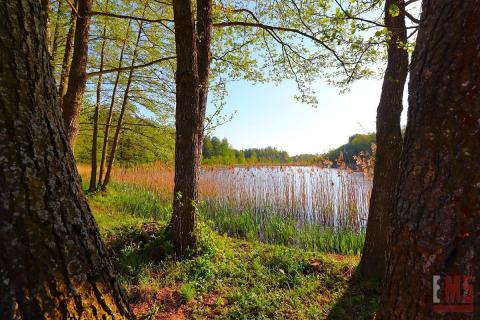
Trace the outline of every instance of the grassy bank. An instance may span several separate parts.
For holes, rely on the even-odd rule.
[[[211,221],[215,229],[219,233],[224,233],[230,236],[242,239],[253,240],[259,240],[266,243],[283,245],[291,247],[297,247],[302,249],[322,252],[346,254],[358,255],[362,252],[365,236],[365,231],[357,232],[340,228],[334,229],[308,223],[300,226],[297,218],[279,214],[273,210],[263,209],[265,213],[259,212],[252,209],[246,209],[240,212],[236,212],[218,205],[209,206],[207,201],[201,205],[205,219]]]
[[[212,221],[214,228],[218,233],[249,240],[259,240],[263,242],[301,248],[307,250],[345,254],[361,254],[365,236],[363,229],[359,227],[362,219],[357,209],[357,190],[363,186],[350,175],[339,176],[341,187],[336,194],[332,189],[331,182],[319,172],[310,173],[311,184],[316,189],[307,191],[307,183],[296,181],[295,177],[287,175],[281,178],[282,174],[272,169],[266,174],[269,184],[268,190],[255,179],[251,182],[252,172],[220,171],[214,169],[206,171],[200,180],[200,188],[201,200],[198,205],[201,221]],[[133,210],[136,215],[143,216],[152,212],[163,219],[169,214],[173,184],[173,172],[171,168],[156,165],[127,169],[115,168],[114,177],[117,183],[109,188],[109,197],[115,201],[115,206],[121,206],[117,211]],[[88,176],[89,168],[84,166],[78,166],[84,179]],[[333,198],[337,196],[342,200],[336,203],[338,214],[334,213]],[[295,191],[294,185],[302,185],[305,190],[297,195]],[[307,201],[308,192],[316,196],[311,202]],[[111,201],[104,198],[97,201]]]
[[[172,246],[165,236],[165,226],[170,214],[170,208],[152,193],[141,188],[125,184],[113,184],[108,195],[89,195],[89,201],[102,234],[108,247],[134,310],[137,314],[153,319],[323,319],[355,319],[370,318],[377,305],[377,297],[374,283],[362,282],[354,276],[359,257],[305,251],[284,246],[236,239],[213,232],[212,226],[203,222],[197,231],[200,241],[199,249],[190,258],[183,261],[176,261],[173,256]]]

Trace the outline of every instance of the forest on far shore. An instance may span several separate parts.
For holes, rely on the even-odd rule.
[[[356,164],[354,157],[360,154],[374,155],[372,151],[372,146],[375,142],[375,132],[365,134],[355,134],[349,137],[348,142],[325,153],[290,155],[286,152],[270,146],[263,148],[236,149],[226,138],[221,139],[215,136],[205,136],[202,153],[202,164],[207,165],[282,164],[316,165],[328,160],[332,162],[334,167],[337,166],[336,162],[342,152],[345,161],[348,166],[354,168]],[[126,125],[119,141],[115,161],[119,166],[130,167],[140,164],[146,164],[156,162],[160,162],[167,165],[173,165],[174,141],[174,128],[170,127],[158,128],[152,120],[139,120],[132,117],[126,119]],[[91,130],[91,125],[86,121],[80,132],[75,151],[77,163],[89,163],[91,156],[91,136],[86,133]],[[97,153],[100,157],[100,147]]]

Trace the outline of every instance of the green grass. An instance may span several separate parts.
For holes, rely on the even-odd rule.
[[[333,253],[359,255],[362,250],[365,237],[364,231],[359,233],[346,229],[333,229],[307,223],[300,227],[295,217],[284,217],[272,211],[265,212],[256,216],[251,209],[239,213],[231,212],[219,205],[204,202],[199,205],[201,221],[210,223],[218,233],[248,240],[259,240],[263,242],[301,248],[307,250]],[[144,220],[167,221],[171,214],[171,202],[160,199],[154,192],[136,185],[122,184],[112,184],[108,192],[108,197],[103,194],[91,195],[91,205],[97,207],[97,220],[102,228],[112,228],[119,224],[120,219],[125,224],[133,225]],[[101,207],[110,209],[101,211]],[[269,217],[262,220],[258,217]]]
[[[214,232],[214,223],[201,222],[196,231],[200,247],[187,259],[179,261],[174,258],[172,246],[167,237],[165,229],[171,210],[169,205],[161,202],[150,192],[133,186],[113,184],[107,195],[89,195],[88,199],[120,278],[135,312],[142,315],[161,318],[168,318],[179,313],[190,319],[325,319],[370,319],[377,306],[376,284],[363,281],[354,275],[359,256],[322,253],[256,241],[253,234],[250,240],[241,240]],[[249,239],[248,234],[240,235]]]
[[[348,229],[336,229],[328,228],[306,222],[300,226],[296,217],[283,216],[267,208],[263,209],[265,211],[256,215],[253,210],[247,209],[241,212],[231,212],[228,208],[232,206],[223,207],[216,204],[204,203],[200,205],[204,214],[204,218],[212,221],[217,232],[240,238],[251,240],[260,240],[267,243],[278,244],[295,247],[299,247],[303,249],[324,252],[359,255],[362,251],[365,238],[365,232],[355,232]],[[268,219],[264,218],[259,217],[268,217]]]

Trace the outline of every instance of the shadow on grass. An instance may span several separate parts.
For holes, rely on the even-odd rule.
[[[152,263],[158,263],[164,260],[172,257],[174,253],[173,246],[169,240],[165,225],[157,222],[151,222],[130,226],[126,226],[112,230],[105,235],[105,242],[117,272],[122,276],[135,280],[141,273],[144,268]]]
[[[380,282],[378,281],[367,280],[362,278],[357,267],[357,269],[349,281],[347,289],[339,300],[335,303],[326,319],[340,320],[347,319],[374,319],[375,313],[378,307],[380,295]]]

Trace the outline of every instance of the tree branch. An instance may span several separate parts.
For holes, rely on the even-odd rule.
[[[89,14],[92,16],[97,15],[123,19],[127,19],[140,21],[152,23],[173,22],[173,20],[171,19],[150,19],[136,16],[124,15],[113,13],[105,12],[93,11]]]
[[[159,59],[143,64],[131,66],[114,68],[100,71],[91,72],[87,74],[87,79],[96,76],[115,72],[119,72],[138,69],[159,63],[165,61],[176,59],[176,56],[170,56],[172,57],[168,57]]]
[[[81,18],[81,16],[80,16],[76,6],[73,4],[72,4],[70,0],[66,0],[66,1],[71,8],[75,14],[76,16]]]
[[[234,26],[255,27],[263,29],[269,31],[275,31],[292,32],[303,36],[310,39],[315,42],[318,43],[326,49],[331,52],[344,68],[347,63],[344,62],[334,49],[333,49],[324,42],[313,36],[300,30],[292,28],[284,27],[273,26],[260,23],[245,22],[239,21],[230,21],[228,22],[214,23],[213,26],[215,28],[220,28]]]
[[[360,21],[374,25],[378,27],[385,27],[385,25],[375,21],[366,19],[364,18],[353,16],[346,10],[345,10],[341,4],[338,0],[335,0],[335,2],[338,6],[347,19]]]
[[[420,22],[420,20],[415,18],[415,17],[408,12],[405,8],[400,8],[401,13],[403,14],[409,19],[413,22],[417,24],[421,23]]]
[[[405,2],[405,7],[409,5],[418,1],[419,0],[410,0]]]

